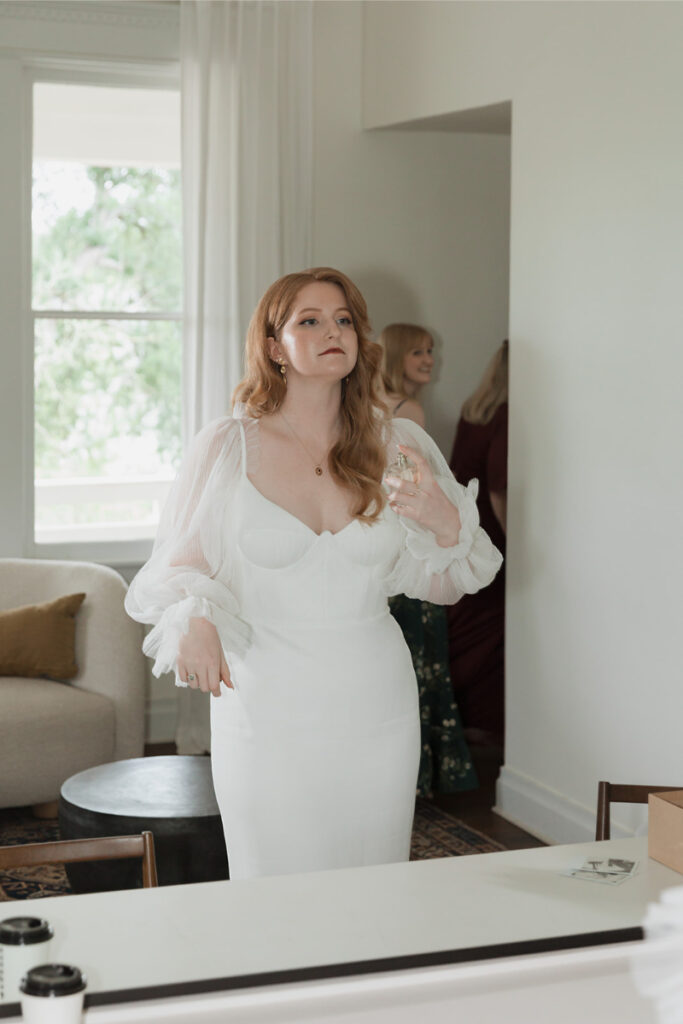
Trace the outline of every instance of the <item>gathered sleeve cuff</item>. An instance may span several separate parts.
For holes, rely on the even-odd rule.
[[[134,620],[154,626],[143,642],[143,652],[154,659],[153,671],[156,676],[175,670],[180,639],[188,630],[191,617],[204,618],[213,623],[218,632],[224,653],[245,654],[250,642],[251,630],[241,617],[238,602],[230,586],[230,567],[226,549],[226,528],[232,496],[241,471],[240,424],[227,417],[209,424],[195,439],[185,459],[165,506],[151,557],[132,582],[125,601],[126,610]],[[176,671],[176,684],[186,685],[180,681]]]
[[[191,618],[203,618],[211,622],[216,627],[224,652],[232,652],[242,656],[247,652],[251,638],[250,626],[240,618],[237,602],[229,589],[213,580],[196,578],[191,581],[192,594],[168,606],[143,642],[143,652],[154,660],[152,671],[156,677],[175,670],[178,649],[181,637],[187,634]],[[183,686],[188,685],[179,678],[176,671],[176,685]],[[216,591],[214,599],[201,593]]]
[[[441,604],[454,604],[465,594],[474,593],[491,583],[502,564],[502,556],[480,525],[477,506],[478,480],[471,480],[466,487],[456,480],[435,443],[418,425],[406,420],[393,420],[388,459],[392,460],[398,444],[406,445],[420,452],[429,464],[436,481],[448,498],[458,509],[461,525],[457,543],[448,547],[440,547],[433,532],[412,520],[397,515],[403,534],[401,549],[384,582],[385,593],[390,596],[397,594]]]

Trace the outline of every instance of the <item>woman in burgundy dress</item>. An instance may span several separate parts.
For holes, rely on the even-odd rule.
[[[454,696],[462,715],[466,738],[472,744],[503,746],[504,734],[504,634],[505,562],[491,585],[474,595],[467,595],[456,605],[448,608],[450,667]],[[463,405],[450,460],[450,468],[459,480],[479,479],[479,491],[477,502],[481,525],[498,549],[505,555],[506,528],[508,402],[508,340],[502,343],[489,364],[478,387]]]

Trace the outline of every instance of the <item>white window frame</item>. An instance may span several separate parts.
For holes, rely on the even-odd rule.
[[[180,69],[177,61],[140,62],[32,56],[24,59],[24,87],[23,91],[24,139],[22,162],[21,230],[22,238],[22,337],[24,402],[24,421],[22,427],[23,462],[25,467],[23,505],[25,514],[23,548],[28,557],[54,559],[94,561],[113,566],[129,566],[141,564],[150,556],[153,542],[152,538],[131,538],[53,542],[35,542],[34,339],[34,320],[64,318],[73,319],[94,317],[111,320],[144,320],[157,319],[183,321],[183,311],[176,314],[130,313],[99,311],[69,313],[63,310],[33,310],[32,295],[32,176],[33,154],[33,86],[39,82],[137,88],[180,89]]]

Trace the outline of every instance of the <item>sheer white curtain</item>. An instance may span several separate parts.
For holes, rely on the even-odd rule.
[[[281,275],[310,265],[312,166],[312,5],[310,0],[224,0],[182,0],[181,15],[182,140],[185,310],[183,386],[185,443],[208,421],[229,411],[231,392],[241,377],[244,340],[250,316],[264,289]],[[209,750],[208,697],[191,690],[181,691],[176,740],[180,754]]]

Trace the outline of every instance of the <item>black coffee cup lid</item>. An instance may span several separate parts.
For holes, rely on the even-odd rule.
[[[21,992],[32,996],[51,997],[71,995],[86,989],[86,978],[77,967],[63,964],[50,963],[31,968],[22,979],[20,986]]]
[[[53,931],[48,922],[37,917],[24,916],[8,918],[0,922],[0,942],[9,945],[29,945],[45,941],[52,937]]]

